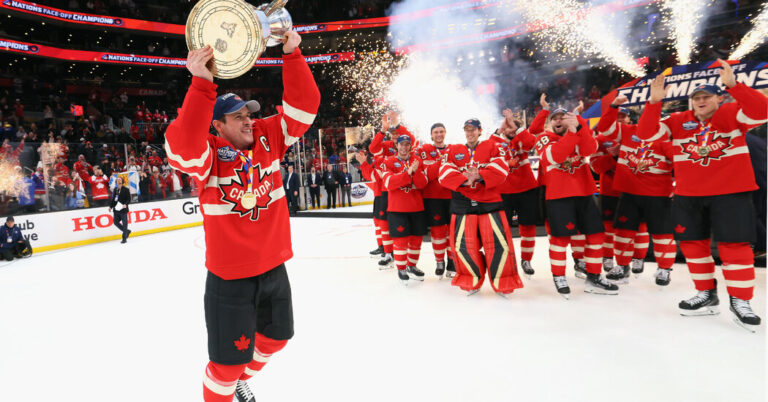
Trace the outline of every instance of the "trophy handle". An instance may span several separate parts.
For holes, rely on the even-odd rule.
[[[263,11],[267,16],[269,16],[276,11],[284,7],[288,0],[273,0],[271,3],[267,4]]]

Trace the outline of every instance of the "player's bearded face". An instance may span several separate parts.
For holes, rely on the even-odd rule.
[[[551,123],[550,121],[552,131],[556,134],[561,135],[562,135],[566,132],[567,128],[563,121],[564,114],[558,114],[551,118]]]
[[[431,138],[434,144],[443,144],[445,139],[446,132],[445,128],[441,127],[438,127],[431,131]]]
[[[723,101],[724,97],[711,94],[704,92],[699,92],[691,98],[693,108],[697,116],[705,116],[709,115],[718,109],[721,102]]]
[[[479,128],[472,126],[468,125],[464,127],[465,136],[468,144],[473,144],[477,143],[481,133],[481,131]]]
[[[222,137],[227,140],[240,150],[248,149],[253,142],[252,121],[247,107],[243,107],[239,111],[226,115],[225,122],[214,122],[215,126]]]

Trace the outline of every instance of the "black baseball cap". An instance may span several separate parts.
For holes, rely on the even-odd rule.
[[[550,117],[552,117],[558,114],[566,114],[569,112],[565,109],[560,107],[555,109],[550,113]]]
[[[465,121],[463,127],[469,126],[473,126],[479,129],[482,129],[481,123],[478,119],[474,118],[472,118]]]
[[[12,216],[8,216],[6,219],[6,223],[9,222],[15,222],[14,217]]]
[[[236,112],[244,107],[248,107],[249,111],[253,113],[260,111],[260,105],[256,100],[246,101],[242,100],[239,96],[233,93],[228,93],[217,97],[213,112],[213,120],[220,120],[224,115]]]
[[[705,92],[714,95],[722,95],[723,93],[722,89],[719,86],[711,84],[700,84],[694,88],[690,95],[691,99],[697,92]]]

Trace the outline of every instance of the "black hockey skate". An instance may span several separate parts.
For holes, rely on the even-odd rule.
[[[629,282],[630,270],[629,266],[625,266],[615,265],[611,271],[606,275],[606,279],[612,282],[616,283],[625,284]]]
[[[246,381],[238,380],[237,382],[235,394],[236,400],[239,402],[255,402],[255,398],[248,385]]]
[[[736,324],[749,331],[755,333],[758,326],[760,325],[761,321],[760,317],[755,314],[752,310],[749,301],[730,296],[730,310],[735,314],[734,321]]]
[[[379,247],[369,252],[369,254],[371,257],[372,258],[376,258],[381,256],[385,253],[384,252],[383,246],[379,246]]]
[[[378,262],[379,268],[380,270],[384,270],[393,268],[393,264],[394,262],[393,257],[391,253],[389,253],[382,255],[382,257]]]
[[[438,276],[441,280],[442,278],[442,277],[445,272],[445,263],[444,261],[440,261],[436,263],[435,275]]]
[[[631,262],[631,270],[633,274],[637,277],[644,271],[644,259],[637,259],[633,258]]]
[[[450,279],[456,276],[455,266],[453,260],[454,259],[448,259],[448,261],[446,267],[445,278]]]
[[[407,270],[402,270],[398,269],[397,271],[398,277],[403,284],[407,286],[409,282],[409,277],[406,271]]]
[[[619,290],[618,286],[614,284],[607,281],[601,274],[597,274],[587,273],[587,277],[585,283],[585,292],[588,293],[598,294],[613,295],[617,295]]]
[[[530,261],[522,260],[521,263],[521,267],[523,271],[524,274],[530,279],[535,272],[531,265]]]
[[[670,274],[672,270],[671,268],[667,269],[663,268],[658,268],[654,276],[655,278],[655,283],[660,286],[665,286],[669,285],[670,281],[671,281]]]
[[[606,273],[610,272],[614,267],[614,260],[611,258],[605,258],[604,256],[603,261],[603,271]]]
[[[586,264],[585,260],[583,259],[577,259],[573,256],[574,264],[575,276],[580,279],[584,279],[587,277]]]
[[[414,266],[407,266],[405,271],[410,278],[411,279],[419,281],[424,281],[425,273]]]
[[[709,290],[699,291],[696,296],[686,300],[681,301],[679,304],[680,314],[684,316],[691,316],[712,315],[719,314],[719,299],[717,295],[717,283],[715,280],[715,287]]]
[[[560,295],[566,299],[569,299],[570,291],[565,275],[561,276],[553,276],[554,283],[557,291]]]

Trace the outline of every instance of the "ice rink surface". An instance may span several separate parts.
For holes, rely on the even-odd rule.
[[[569,302],[556,294],[549,269],[546,238],[539,237],[533,264],[537,274],[507,300],[493,293],[487,283],[479,294],[469,297],[445,280],[436,280],[430,243],[424,244],[419,265],[428,275],[425,283],[407,287],[399,283],[394,270],[380,271],[367,252],[375,247],[371,220],[359,219],[297,218],[291,220],[295,257],[287,263],[293,289],[296,336],[250,383],[258,401],[742,401],[765,401],[766,355],[765,324],[754,335],[732,324],[724,286],[720,288],[721,315],[689,318],[679,316],[676,303],[696,294],[686,268],[676,264],[671,285],[661,292],[653,282],[654,263],[646,264],[645,274],[622,287],[618,297],[583,294],[584,282],[575,278],[569,263],[568,278],[573,293]],[[203,227],[130,238],[128,244],[113,242],[36,255],[29,259],[0,264],[0,401],[202,401],[202,377],[207,358],[203,305],[205,269]],[[765,321],[765,269],[758,269],[756,295],[752,305]]]

